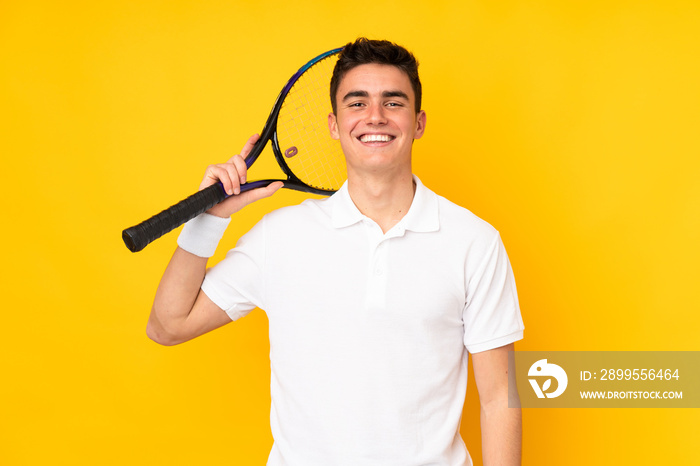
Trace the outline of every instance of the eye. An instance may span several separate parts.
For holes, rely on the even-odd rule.
[[[386,105],[388,107],[403,107],[403,104],[400,102],[387,102]]]

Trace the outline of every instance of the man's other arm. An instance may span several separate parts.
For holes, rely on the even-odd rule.
[[[509,371],[508,357],[513,357],[513,343],[505,346],[473,354],[472,361],[477,387],[479,393],[483,460],[484,466],[508,466],[521,464],[522,422],[519,398],[516,389],[511,394],[511,407],[509,407],[509,379],[515,388],[515,374]]]

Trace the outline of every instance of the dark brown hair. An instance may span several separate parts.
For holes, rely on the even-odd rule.
[[[409,77],[415,96],[415,112],[419,112],[421,108],[422,88],[418,73],[418,63],[413,54],[403,47],[386,40],[371,40],[361,36],[353,42],[348,43],[340,53],[332,75],[330,86],[330,97],[334,115],[337,110],[336,94],[340,83],[347,72],[358,66],[366,64],[379,64],[395,66],[405,73]]]

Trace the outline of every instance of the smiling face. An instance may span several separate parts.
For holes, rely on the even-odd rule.
[[[332,137],[340,141],[347,163],[349,177],[365,172],[377,173],[383,172],[411,171],[411,151],[413,140],[421,137],[424,131],[426,120],[425,111],[415,112],[415,95],[408,76],[398,68],[390,65],[372,64],[364,64],[356,67],[347,72],[340,83],[336,95],[337,109],[336,114],[329,114],[329,128]]]

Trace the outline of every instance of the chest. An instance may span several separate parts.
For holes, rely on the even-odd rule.
[[[460,254],[444,250],[439,234],[406,232],[400,236],[386,237],[368,234],[359,226],[353,229],[335,230],[313,229],[289,233],[285,240],[271,245],[267,255],[272,260],[267,265],[269,290],[266,309],[272,326],[274,321],[292,324],[299,321],[328,326],[372,324],[394,329],[407,327],[444,329],[460,327],[465,298],[464,258]],[[306,247],[293,247],[305,243]]]

